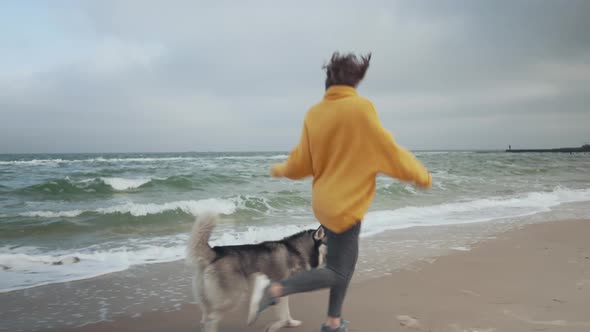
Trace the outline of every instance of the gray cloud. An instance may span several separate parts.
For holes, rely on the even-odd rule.
[[[357,6],[344,2],[301,3],[286,8],[267,1],[248,5],[221,1],[209,6],[192,1],[179,1],[172,4],[158,1],[91,1],[55,7],[48,11],[51,22],[60,28],[55,49],[37,49],[53,56],[36,64],[15,66],[0,62],[0,95],[0,152],[93,151],[287,150],[297,142],[304,111],[323,96],[323,63],[334,50],[364,52],[373,51],[374,58],[360,92],[374,101],[383,122],[404,146],[417,149],[492,149],[512,146],[553,146],[578,145],[590,139],[584,124],[590,123],[590,34],[590,1],[515,1],[471,2],[459,1],[369,1]],[[24,41],[34,45],[36,36]]]

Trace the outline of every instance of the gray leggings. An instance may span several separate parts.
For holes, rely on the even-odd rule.
[[[360,222],[348,230],[340,234],[332,232],[326,229],[328,248],[326,267],[305,271],[286,279],[281,282],[283,289],[283,297],[292,294],[312,291],[326,288],[330,288],[330,294],[328,316],[333,317],[341,317],[341,310],[348,286],[354,272],[358,256],[358,248],[360,229]]]

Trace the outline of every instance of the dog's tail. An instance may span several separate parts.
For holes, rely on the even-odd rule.
[[[216,257],[215,253],[209,245],[209,239],[214,228],[215,228],[218,218],[217,214],[211,213],[207,213],[199,216],[194,223],[187,246],[186,259],[186,263],[191,266],[208,264]]]

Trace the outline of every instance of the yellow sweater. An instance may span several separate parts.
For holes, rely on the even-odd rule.
[[[281,164],[273,165],[271,174],[276,177],[286,177],[292,179],[298,179],[313,176],[312,204],[315,215],[320,223],[332,231],[338,233],[344,232],[363,219],[374,197],[376,185],[376,176],[381,173],[424,187],[431,187],[431,176],[424,166],[409,152],[396,144],[393,137],[381,124],[374,107],[368,99],[359,96],[353,87],[339,85],[330,87],[326,92],[322,101],[312,107],[306,115],[299,145],[290,154],[287,161]]]

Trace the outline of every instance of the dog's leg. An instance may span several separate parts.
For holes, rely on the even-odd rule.
[[[202,316],[201,321],[201,326],[202,330],[205,330],[205,326],[207,321],[208,313],[207,307],[206,306],[201,304],[200,307],[201,312]]]
[[[302,323],[301,321],[293,320],[290,314],[289,306],[288,301],[288,297],[284,297],[279,299],[275,307],[275,311],[278,318],[276,322],[272,323],[267,327],[266,332],[275,332],[284,327],[296,327],[301,325]]]
[[[291,317],[289,303],[288,297],[285,297],[281,299],[284,302],[282,310],[283,310],[283,315],[287,321],[287,327],[296,327],[301,326],[302,322],[298,320],[295,320]]]
[[[201,330],[204,330],[207,319],[208,311],[208,305],[206,300],[202,298],[201,299],[200,282],[197,276],[195,275],[192,279],[192,289],[195,303],[197,303],[201,312],[202,317],[200,322],[201,324]]]
[[[192,286],[193,296],[196,303],[199,304],[200,302],[200,298],[199,285],[199,281],[198,281],[196,276],[193,276],[192,281]]]
[[[207,316],[206,315],[206,320],[204,324],[203,325],[203,332],[217,332],[219,323],[222,317],[221,313],[217,311],[212,311],[214,312],[209,312]]]

